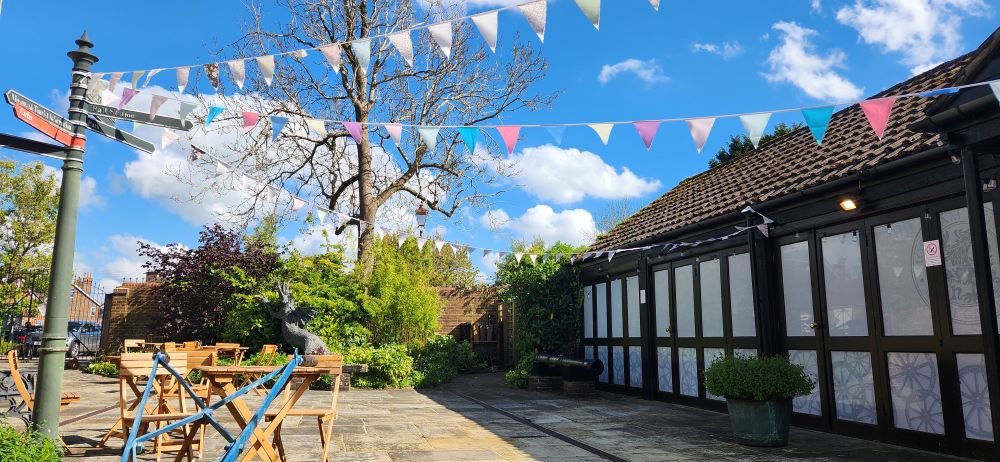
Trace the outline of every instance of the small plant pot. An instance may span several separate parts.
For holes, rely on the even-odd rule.
[[[792,399],[762,401],[727,399],[728,407],[733,435],[738,443],[749,446],[766,447],[779,447],[787,445],[792,411]]]

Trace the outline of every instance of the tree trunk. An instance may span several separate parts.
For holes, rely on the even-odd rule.
[[[358,224],[358,252],[357,263],[362,281],[367,281],[373,270],[374,260],[372,253],[373,248],[373,230],[368,224],[375,222],[378,205],[375,197],[373,179],[371,145],[366,136],[357,146],[359,173],[359,205],[358,216],[361,220]],[[367,133],[367,124],[363,124],[367,118],[365,116],[362,127],[362,132]]]

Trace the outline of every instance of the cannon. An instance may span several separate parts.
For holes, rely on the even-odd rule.
[[[595,379],[604,371],[604,363],[596,359],[590,360],[558,355],[546,354],[537,354],[534,361],[533,375],[546,376],[552,376],[561,375],[565,381],[591,381]]]

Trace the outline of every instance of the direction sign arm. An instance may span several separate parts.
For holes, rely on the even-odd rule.
[[[20,151],[37,154],[49,155],[53,155],[63,159],[64,147],[50,144],[30,139],[7,134],[0,133],[0,146]]]

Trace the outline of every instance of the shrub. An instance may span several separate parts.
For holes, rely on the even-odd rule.
[[[362,324],[366,318],[359,301],[361,289],[355,275],[348,273],[342,246],[328,245],[325,253],[312,256],[305,256],[293,251],[285,261],[281,278],[288,280],[290,290],[298,308],[313,313],[315,317],[307,324],[307,329],[320,337],[331,351],[341,351],[367,344],[372,336]]]
[[[345,356],[345,363],[360,364],[367,364],[369,371],[363,374],[356,374],[352,376],[352,386],[363,388],[408,387],[414,385],[414,359],[408,355],[406,346],[398,344],[388,344],[376,348],[372,347],[358,347],[348,350]]]
[[[417,372],[414,383],[417,388],[436,386],[448,382],[460,373],[466,373],[485,370],[487,366],[474,352],[470,343],[466,341],[459,342],[449,335],[438,335],[430,339],[423,347],[416,347],[411,350]]]
[[[527,388],[529,378],[532,369],[535,356],[534,354],[524,354],[519,360],[515,368],[509,371],[505,375],[506,384],[509,388],[518,389],[522,389]]]
[[[0,354],[4,355],[10,351],[18,348],[21,344],[4,340],[0,340]]]
[[[384,344],[422,345],[436,331],[439,301],[437,291],[429,285],[427,277],[418,264],[412,261],[400,250],[386,241],[377,241],[374,247],[375,265],[371,276],[366,285],[366,294],[361,297],[363,308],[368,316],[366,326],[371,331],[373,344]],[[411,241],[403,248],[417,245]]]
[[[780,356],[772,357],[759,357],[743,355],[727,355],[713,361],[705,372],[705,386],[710,393],[730,399],[751,400],[759,401],[777,399],[787,399],[810,393],[815,385],[811,378],[805,373],[801,365],[790,363],[787,357]]]
[[[62,457],[61,449],[54,442],[31,430],[23,431],[16,429],[5,420],[0,417],[0,462],[49,462],[60,461]]]
[[[117,378],[119,373],[118,368],[114,363],[103,361],[94,361],[81,371],[81,372],[112,378]]]

